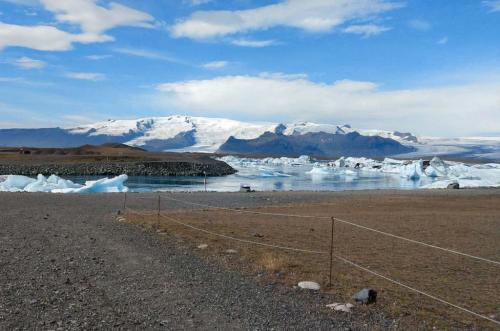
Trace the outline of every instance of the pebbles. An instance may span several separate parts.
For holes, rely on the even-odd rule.
[[[44,164],[22,163],[10,163],[0,164],[0,174],[20,175],[29,176],[37,176],[38,174],[49,175],[55,174],[59,176],[78,176],[82,175],[105,176],[115,176],[125,174],[132,176],[202,176],[205,171],[208,176],[222,176],[235,173],[234,169],[224,162],[213,160],[214,163],[180,162],[166,162],[162,161],[140,162],[104,162],[82,163],[56,163]]]
[[[260,283],[268,280],[263,276],[256,280],[207,261],[194,254],[190,244],[180,245],[173,235],[161,236],[150,230],[144,231],[133,225],[114,221],[117,209],[123,204],[123,196],[116,194],[78,195],[61,195],[0,193],[0,199],[3,210],[0,219],[0,260],[7,262],[0,267],[0,277],[4,280],[0,288],[0,330],[48,329],[79,330],[128,330],[132,329],[163,330],[284,330],[288,329],[307,330],[369,330],[373,324],[369,319],[361,318],[352,319],[349,315],[327,313],[322,308],[332,300],[315,292],[286,290],[277,285],[264,286]],[[191,194],[208,203],[232,203],[245,206],[253,203],[237,194]],[[390,322],[378,319],[376,325],[386,330]],[[273,196],[284,201],[292,201],[287,193]],[[50,213],[50,221],[41,222],[40,217]],[[176,209],[180,206],[173,203],[164,207]]]

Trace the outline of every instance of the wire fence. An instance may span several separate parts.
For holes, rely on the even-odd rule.
[[[333,262],[334,258],[351,267],[370,275],[391,283],[412,292],[477,318],[500,326],[500,322],[494,318],[454,303],[430,292],[419,289],[415,286],[402,282],[395,278],[358,263],[347,257],[348,248],[346,243],[344,255],[334,253],[334,249],[340,251],[339,242],[334,242],[335,224],[339,223],[350,228],[378,234],[392,239],[422,247],[432,249],[437,252],[443,252],[486,264],[495,268],[500,266],[500,262],[495,260],[466,253],[417,240],[377,229],[336,217],[320,215],[308,215],[288,213],[276,213],[237,208],[217,206],[175,198],[170,194],[159,194],[154,198],[137,196],[133,198],[149,202],[150,206],[145,210],[135,210],[127,206],[127,194],[124,194],[123,208],[126,212],[140,216],[156,217],[156,221],[160,226],[160,221],[164,220],[203,234],[248,245],[299,253],[329,256],[329,286],[332,282]],[[201,212],[216,211],[272,217],[293,218],[327,221],[331,224],[329,250],[318,250],[296,247],[274,243],[268,243],[251,240],[210,230],[188,223],[162,211],[162,201],[169,201],[189,206],[202,207]],[[152,209],[156,212],[148,211]]]

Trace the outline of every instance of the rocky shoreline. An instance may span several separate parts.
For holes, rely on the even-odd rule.
[[[125,174],[132,176],[202,176],[205,174],[208,176],[223,176],[233,174],[237,171],[223,161],[215,161],[208,163],[170,161],[151,161],[129,162],[98,162],[76,163],[53,163],[29,164],[16,162],[12,163],[0,164],[0,175],[14,175],[35,176],[39,174],[48,175],[54,174],[60,176],[115,176]]]

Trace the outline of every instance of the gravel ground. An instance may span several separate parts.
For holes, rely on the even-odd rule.
[[[43,330],[92,329],[151,329],[256,330],[351,329],[358,330],[378,328],[389,329],[393,323],[377,313],[345,315],[324,311],[324,304],[333,302],[335,298],[325,295],[281,288],[270,284],[264,285],[253,279],[208,263],[185,249],[173,238],[167,235],[162,236],[136,226],[115,222],[116,211],[123,206],[123,194],[67,195],[26,193],[0,193],[0,330],[35,329]],[[267,204],[322,201],[338,197],[348,197],[360,194],[383,194],[391,192],[365,192],[319,193],[312,192],[232,194],[207,193],[175,194],[176,198],[189,197],[190,201],[219,205],[252,207]],[[135,208],[152,208],[144,204],[154,203],[154,194],[128,194],[126,203]],[[443,194],[452,196],[458,194],[490,194],[492,190],[461,190],[457,191],[431,191],[405,192],[400,194]],[[164,201],[161,208],[180,208],[186,206]]]

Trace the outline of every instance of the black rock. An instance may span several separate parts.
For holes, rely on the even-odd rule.
[[[352,299],[358,303],[368,304],[375,303],[377,298],[377,293],[375,290],[366,288],[358,292],[352,296]]]
[[[449,185],[448,183],[447,189],[460,189],[460,187],[459,183],[450,183]]]

